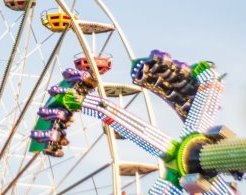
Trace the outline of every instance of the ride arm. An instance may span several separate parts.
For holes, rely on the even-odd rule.
[[[116,105],[107,100],[100,97],[93,96],[87,95],[83,103],[83,109],[84,113],[98,117],[114,129],[121,136],[125,138],[130,140],[148,152],[153,155],[162,158],[167,158],[173,155],[173,149],[175,145],[170,138],[161,131],[147,123],[136,117],[132,114]]]
[[[199,86],[196,94],[189,111],[182,130],[180,135],[182,138],[188,136],[189,134],[197,132],[202,133],[206,132],[210,128],[211,128],[215,120],[216,115],[219,109],[219,105],[223,88],[222,83],[221,83],[218,75],[215,71],[213,65],[209,62],[201,62],[193,66],[192,71],[193,76],[198,80]]]

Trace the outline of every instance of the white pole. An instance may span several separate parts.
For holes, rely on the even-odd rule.
[[[96,54],[96,39],[95,32],[92,32],[92,53],[94,57]]]
[[[139,195],[140,195],[141,191],[140,182],[139,178],[139,174],[137,170],[135,174],[136,178],[136,194]]]
[[[120,103],[120,107],[123,108],[124,104],[123,106],[124,103],[123,102],[122,90],[120,88],[119,99]]]

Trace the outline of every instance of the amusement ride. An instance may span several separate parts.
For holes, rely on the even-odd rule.
[[[128,187],[136,183],[135,194],[141,194],[140,179],[154,172],[155,181],[149,184],[148,193],[152,195],[171,194],[193,194],[216,195],[226,194],[231,195],[239,193],[235,181],[242,181],[246,168],[246,139],[238,137],[234,132],[224,125],[216,125],[216,116],[221,107],[220,102],[223,90],[223,80],[225,75],[217,72],[215,63],[210,61],[202,61],[189,64],[176,59],[165,51],[153,49],[145,56],[136,58],[119,24],[102,0],[95,0],[95,5],[109,22],[99,22],[83,20],[76,8],[76,1],[55,0],[52,4],[57,7],[41,11],[39,24],[36,24],[36,10],[42,2],[35,0],[3,0],[0,12],[3,25],[0,29],[0,44],[6,50],[1,61],[6,67],[2,68],[2,78],[0,88],[1,111],[0,126],[0,176],[0,194],[111,194],[128,194]],[[107,76],[114,67],[114,56],[105,52],[110,52],[110,44],[116,33],[126,52],[130,64],[129,73],[133,84],[104,83],[101,77]],[[156,95],[175,111],[182,123],[182,128],[176,140],[158,127],[149,92]],[[126,145],[129,141],[157,160],[155,164],[119,160],[118,144]],[[99,154],[93,157],[96,162],[83,163],[102,140],[105,148],[97,148]],[[131,111],[130,107],[138,107],[138,97],[142,97],[141,113]],[[111,176],[107,175],[99,181],[95,177],[111,167]],[[88,185],[88,182],[92,183],[94,189],[81,191],[79,187],[83,184]],[[123,186],[124,176],[135,178]],[[10,12],[17,16],[7,20],[5,14]],[[90,173],[86,167],[96,166]],[[6,42],[13,42],[12,49]],[[42,26],[37,33],[36,25]],[[230,176],[231,180],[225,179],[225,175]],[[73,46],[79,51],[75,54]],[[104,187],[110,189],[101,192]],[[73,62],[69,61],[73,55]],[[101,187],[101,183],[108,184]],[[47,41],[52,43],[46,46]],[[36,62],[35,67],[31,62]]]

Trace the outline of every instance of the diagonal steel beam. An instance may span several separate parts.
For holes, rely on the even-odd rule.
[[[61,195],[64,194],[69,191],[81,184],[95,175],[99,173],[110,166],[111,166],[112,163],[108,163],[106,164],[93,172],[88,175],[80,180],[76,182],[72,185],[58,193],[57,195]]]
[[[31,159],[23,168],[16,176],[9,184],[4,190],[1,195],[5,195],[17,181],[22,175],[29,167],[36,159],[38,157],[39,153],[36,153]]]

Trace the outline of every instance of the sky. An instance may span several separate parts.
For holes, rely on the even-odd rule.
[[[246,2],[242,0],[208,0],[204,1],[198,0],[188,0],[184,1],[176,0],[155,0],[151,1],[129,0],[122,1],[104,0],[106,4],[122,28],[134,52],[136,57],[147,57],[152,49],[158,49],[170,53],[172,58],[192,64],[202,60],[208,60],[214,62],[219,73],[229,73],[223,82],[225,87],[220,110],[215,124],[226,125],[241,137],[246,137],[246,78],[245,74],[246,38]],[[130,72],[131,64],[117,33],[114,34],[105,51],[113,56],[113,66],[111,71],[102,77],[102,81],[131,84]],[[151,93],[151,98],[154,109],[158,128],[175,138],[183,125],[174,112],[159,98]],[[64,40],[54,74],[49,85],[50,86],[62,79],[60,72],[68,67],[73,67],[74,55],[82,51],[74,34],[71,30]],[[102,142],[77,170],[81,172],[81,177],[75,174],[58,190],[60,190],[82,177],[105,162],[109,162],[110,159],[105,137]],[[29,75],[38,75],[56,42],[59,37],[58,32],[42,45],[40,50],[29,57],[24,72]],[[55,2],[50,0],[38,1],[34,11],[32,26],[35,37],[31,35],[30,50],[37,45],[35,38],[39,43],[52,33],[42,26],[40,20],[40,13],[56,6]],[[142,151],[132,144],[124,142],[118,143],[118,153],[121,160],[130,160],[140,162],[156,163],[156,159]],[[78,0],[76,6],[81,20],[85,20],[105,22],[110,22],[93,1],[85,0]],[[12,44],[11,33],[0,40],[1,59],[7,60]],[[6,110],[12,110],[11,98],[18,87],[13,80],[12,84],[7,85],[3,101],[7,106]],[[143,104],[143,97],[140,96],[129,110],[145,120],[148,120],[146,111],[141,109]],[[24,78],[20,96],[23,100],[30,91],[37,78],[33,76]],[[1,12],[10,25],[22,14],[11,11],[4,7],[3,1],[0,5]],[[142,180],[143,193],[146,193],[158,174],[156,173]],[[107,185],[105,178],[109,179],[112,173],[108,172],[95,178],[97,186]],[[86,139],[80,140],[76,137],[76,133],[71,133],[72,146],[85,146]],[[92,143],[101,132],[99,123],[96,132],[88,131],[88,142]],[[21,125],[21,132],[26,135],[34,123],[29,121]],[[101,34],[97,39],[97,52],[107,36]],[[38,105],[33,105],[27,114],[25,119],[37,112]],[[93,187],[91,181],[74,190],[74,192]],[[24,44],[27,39],[27,26],[20,44],[20,48],[24,48]],[[54,170],[56,180],[61,177],[61,166]],[[242,194],[246,193],[245,181],[238,184]],[[3,17],[0,19],[0,35],[5,29]],[[87,126],[96,123],[94,119],[85,119]],[[15,63],[13,73],[18,67],[18,61],[21,57],[18,53]],[[19,20],[10,31],[16,34]],[[99,194],[108,194],[110,189],[99,190]],[[43,85],[39,90],[37,97],[45,91],[45,87]],[[65,152],[67,156],[74,154],[68,148]],[[130,193],[134,194],[134,187],[126,188]],[[36,184],[46,183],[40,177]],[[5,64],[1,62],[0,71],[3,72]],[[7,115],[8,111],[0,113],[2,117]],[[73,129],[80,128],[80,124],[75,124]],[[14,167],[11,162],[10,169],[14,172]],[[52,163],[56,163],[60,161],[51,159]],[[105,157],[100,156],[101,152],[105,152]],[[87,36],[89,45],[92,39]],[[63,167],[73,166],[68,163]],[[90,191],[90,194],[95,194],[95,191]],[[125,98],[125,105],[129,98]],[[10,178],[15,174],[9,174]],[[14,80],[19,78],[13,76]],[[70,4],[70,0],[65,1]],[[4,142],[0,139],[0,144]],[[124,177],[121,182],[125,182]]]

